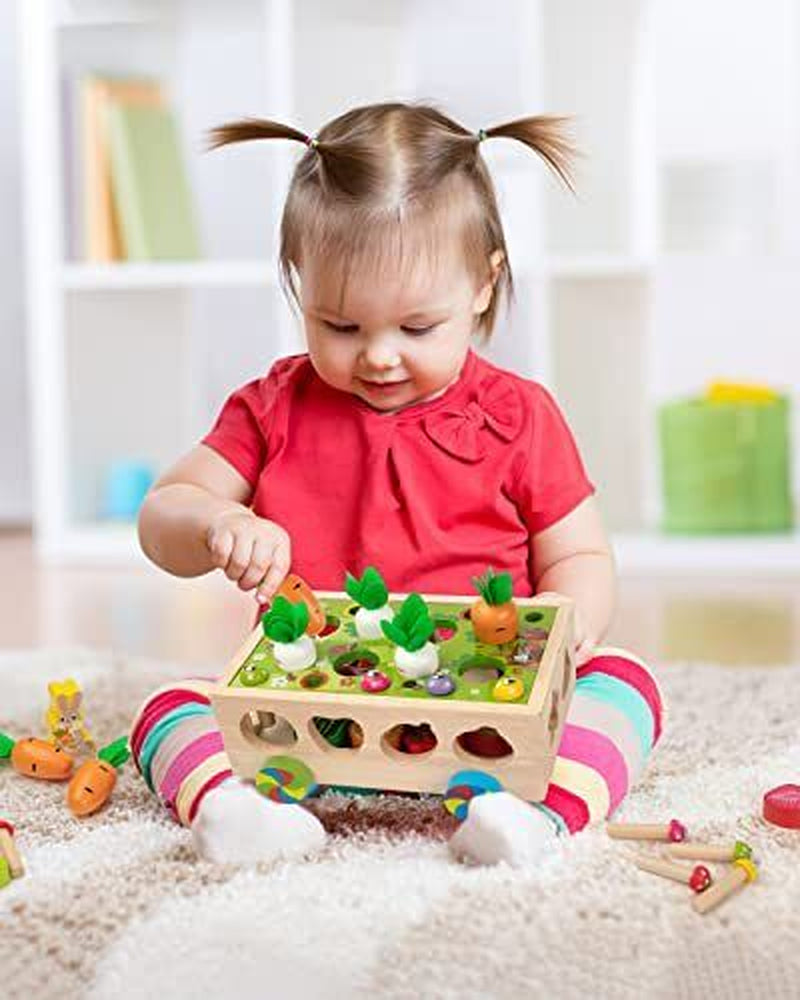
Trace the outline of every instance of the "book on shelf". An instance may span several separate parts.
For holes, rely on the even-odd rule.
[[[82,121],[83,237],[85,259],[95,262],[131,260],[197,259],[199,251],[191,194],[181,154],[177,122],[157,79],[112,77],[93,74],[80,80]]]

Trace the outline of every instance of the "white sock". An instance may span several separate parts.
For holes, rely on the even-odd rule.
[[[300,805],[275,803],[261,795],[254,787],[235,778],[229,778],[204,796],[191,827],[195,849],[199,856],[216,863],[253,863],[307,855],[319,850],[324,843],[326,834],[319,820]]]
[[[466,818],[449,841],[449,849],[456,858],[478,865],[491,865],[504,861],[515,867],[523,867],[533,862],[552,845],[558,835],[554,822],[542,811],[507,792],[482,794],[470,801]]]

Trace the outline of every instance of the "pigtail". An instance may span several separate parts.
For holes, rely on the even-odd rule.
[[[230,144],[252,140],[277,138],[292,139],[310,146],[315,140],[298,130],[274,121],[254,118],[247,118],[222,125],[211,129],[208,134],[209,140],[208,151]]]
[[[300,179],[315,173],[321,186],[330,193],[355,198],[360,197],[366,189],[380,182],[380,173],[375,169],[374,142],[359,141],[358,130],[345,141],[328,139],[308,135],[292,127],[270,120],[250,118],[224,124],[209,131],[209,151],[227,145],[251,140],[280,138],[291,139],[301,142],[317,155],[304,157],[298,165],[297,174]]]
[[[575,188],[572,172],[573,160],[581,154],[565,131],[563,126],[571,120],[568,116],[543,115],[519,119],[481,131],[477,135],[476,149],[484,138],[505,137],[514,139],[525,144],[544,160],[551,169],[574,194]]]

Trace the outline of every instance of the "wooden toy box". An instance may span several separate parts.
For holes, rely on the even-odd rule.
[[[439,653],[439,670],[453,677],[457,687],[449,696],[435,696],[427,692],[425,680],[413,682],[399,674],[393,664],[394,645],[388,640],[358,639],[352,617],[359,606],[345,593],[318,592],[327,619],[326,630],[316,638],[317,662],[304,670],[288,673],[277,665],[260,624],[233,657],[224,676],[210,694],[234,772],[252,780],[270,757],[283,754],[298,758],[311,768],[319,784],[406,791],[443,793],[453,772],[470,767],[494,774],[506,788],[530,801],[542,800],[546,792],[575,681],[575,668],[572,652],[573,604],[565,599],[544,605],[531,598],[515,598],[519,625],[519,638],[500,647],[476,642],[468,614],[476,596],[423,595],[437,626],[434,637]],[[360,728],[364,741],[356,748],[337,748],[325,740],[314,719],[352,719]],[[401,752],[391,736],[402,723],[417,726],[427,722],[436,738],[436,746],[424,754]],[[509,744],[504,756],[476,756],[463,748],[458,738],[483,726],[493,729]],[[516,701],[496,701],[496,681],[503,676],[518,679],[525,691]],[[365,668],[382,670],[392,681],[386,691],[367,693],[360,685]],[[397,611],[405,595],[389,594],[389,603]]]

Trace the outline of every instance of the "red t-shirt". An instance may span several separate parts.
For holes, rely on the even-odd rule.
[[[257,515],[277,522],[288,532],[292,543],[292,569],[316,589],[343,591],[346,570],[360,576],[369,564],[377,567],[391,592],[473,594],[472,579],[490,567],[511,572],[515,597],[534,593],[534,568],[531,564],[530,537],[561,519],[593,492],[568,425],[550,394],[540,384],[501,369],[470,349],[458,380],[435,400],[414,404],[392,415],[378,412],[357,396],[328,386],[316,373],[307,353],[279,359],[264,378],[254,380],[230,395],[205,443],[226,459],[253,486],[252,507]]]

